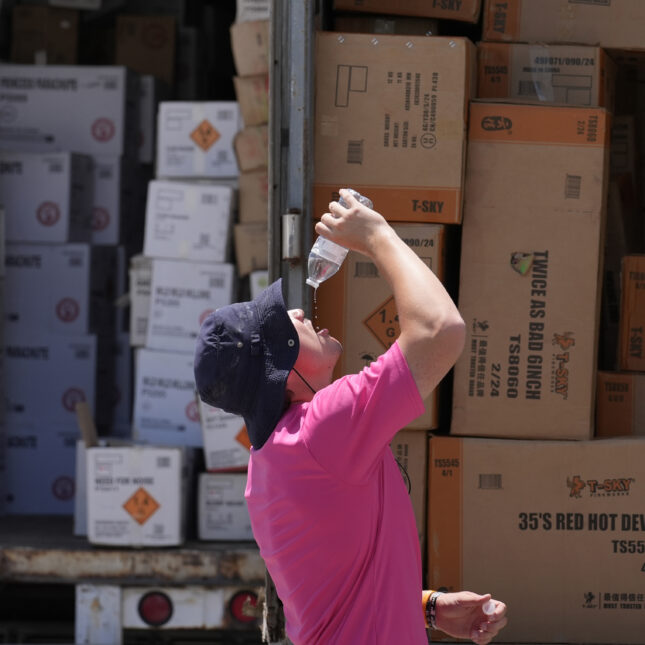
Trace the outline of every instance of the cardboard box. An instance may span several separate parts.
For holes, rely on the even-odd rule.
[[[230,186],[202,184],[193,184],[175,181],[153,181],[148,184],[148,194],[146,212],[144,255],[150,257],[189,260],[205,262],[225,262],[229,259],[231,246],[232,210],[234,199],[234,191]]]
[[[233,78],[236,97],[239,105],[242,118],[245,126],[259,125],[269,122],[269,74],[242,77],[236,76]]]
[[[40,64],[67,64],[72,65],[77,63],[79,12],[74,10],[40,6],[18,5],[13,8],[12,21],[11,61],[15,63]]]
[[[0,191],[5,212],[5,226],[6,240],[12,242],[53,242],[60,243],[89,241],[91,233],[91,219],[93,199],[92,182],[93,165],[90,157],[68,152],[36,153],[26,153],[1,150],[0,155]]]
[[[139,119],[138,153],[137,157],[140,163],[151,164],[155,161],[157,130],[157,114],[159,103],[168,100],[170,93],[170,88],[153,75],[140,75],[139,80],[139,99],[138,103]]]
[[[555,103],[591,107],[604,107],[613,111],[616,79],[616,65],[603,49],[596,47],[507,43],[489,43],[483,42],[478,44],[478,72],[477,97],[489,99],[519,98],[524,102]]]
[[[643,643],[643,541],[642,486],[645,481],[645,440],[641,438],[581,442],[492,440],[431,437],[429,459],[428,587],[489,593],[508,604],[509,623],[494,640],[502,643]]]
[[[192,178],[235,177],[239,173],[233,148],[234,137],[242,126],[238,103],[233,101],[193,102],[177,101],[161,102],[159,107],[158,120],[156,173],[158,178]]]
[[[31,330],[7,327],[4,331],[4,358],[3,365],[7,423],[37,423],[70,427],[76,427],[75,405],[79,401],[86,401],[94,413],[97,375],[97,338],[92,335],[62,336],[41,332],[36,336]]]
[[[399,431],[391,443],[391,448],[401,470],[408,490],[414,513],[418,531],[421,553],[425,556],[426,546],[427,506],[428,445],[428,437],[425,432],[413,431]]]
[[[439,35],[438,21],[430,18],[425,19],[417,17],[405,17],[389,15],[382,15],[340,14],[336,13],[333,17],[333,30],[338,32],[407,35]]]
[[[251,299],[255,299],[261,292],[269,286],[269,275],[268,270],[260,270],[258,271],[254,271],[249,274],[250,290],[250,295]]]
[[[268,170],[265,168],[249,172],[242,172],[239,176],[239,204],[238,221],[243,224],[250,223],[267,223],[269,210],[268,201],[269,197],[268,192]]]
[[[71,66],[6,64],[0,66],[0,89],[2,93],[5,116],[0,134],[0,145],[4,148],[27,151],[46,152],[57,150],[71,150],[81,154],[137,157],[137,102],[138,90],[135,75],[124,67],[112,66]]]
[[[113,276],[115,257],[114,247],[79,244],[21,244],[13,243],[6,246],[6,277],[3,320],[6,329],[11,327],[29,330],[37,336],[43,331],[60,334],[73,335],[92,333],[110,334],[115,329],[114,300],[115,296]]]
[[[152,270],[152,259],[138,255],[131,258],[129,270],[130,300],[130,344],[135,347],[146,346],[151,294]]]
[[[334,10],[356,11],[389,14],[396,14],[464,21],[474,23],[478,22],[481,6],[480,0],[465,0],[457,2],[444,1],[410,0],[404,3],[393,0],[334,0]]]
[[[176,41],[177,24],[174,17],[163,15],[135,15],[117,14],[116,19],[116,63],[127,67],[140,74],[151,74],[171,87],[174,85],[175,75]]]
[[[605,0],[580,1],[564,0],[510,0],[502,2],[495,0],[485,0],[483,16],[483,39],[489,41],[536,42],[586,44],[608,48],[641,50],[645,48],[642,36],[645,25],[645,5],[639,0],[623,0],[618,3]]]
[[[236,158],[240,173],[250,172],[268,167],[269,148],[268,147],[268,126],[264,124],[260,125],[247,127],[241,130],[235,135],[234,142],[234,149]]]
[[[249,514],[244,494],[246,486],[246,474],[222,474],[200,473],[198,484],[198,536],[200,540],[254,540],[253,536]]]
[[[210,472],[242,470],[246,472],[250,455],[250,449],[251,445],[243,418],[206,404],[199,399],[199,412],[202,431],[204,455],[206,469]]]
[[[236,0],[236,13],[234,22],[238,23],[250,21],[267,21],[270,19],[271,11],[271,0]]]
[[[221,264],[153,259],[152,268],[151,296],[147,337],[146,341],[149,348],[169,351],[194,353],[197,336],[201,325],[205,317],[218,307],[232,303],[235,286],[235,267],[231,264]]]
[[[543,439],[588,439],[592,436],[608,173],[609,117],[604,109],[473,102],[471,107],[464,221],[462,232],[459,308],[468,328],[465,349],[455,367],[451,434],[463,435]]]
[[[260,223],[253,223],[249,224],[236,224],[234,230],[236,264],[239,276],[244,276],[254,271],[268,269],[268,225]]]
[[[78,428],[72,424],[54,424],[45,419],[39,422],[9,422],[5,428],[6,473],[4,473],[6,489],[5,493],[6,513],[14,515],[69,515],[73,512],[76,488],[75,481],[75,446],[78,435]]]
[[[119,157],[97,157],[93,157],[93,201],[91,242],[96,245],[116,245],[126,243],[132,243],[141,236],[140,232],[143,227],[144,217],[141,208],[141,176],[138,160]]]
[[[158,351],[141,348],[136,351],[135,362],[135,394],[133,420],[133,437],[140,442],[164,445],[201,446],[203,442],[198,407],[195,392],[195,385],[193,368],[194,354]]]
[[[134,446],[130,447],[95,447],[87,449],[87,495],[88,539],[91,543],[104,545],[150,547],[179,545],[184,542],[185,534],[187,476],[186,453],[180,447]]]
[[[334,377],[359,372],[383,353],[393,344],[400,334],[396,308],[392,291],[385,279],[380,276],[375,264],[366,256],[350,251],[339,272],[317,290],[313,324],[317,327],[329,329],[330,334],[343,344],[343,353],[335,368]],[[445,260],[445,227],[441,225],[404,223],[392,223],[395,231],[432,270],[440,280],[444,280]],[[438,388],[425,399],[426,412],[410,424],[409,428],[430,430],[438,426]]]
[[[471,84],[475,71],[475,46],[466,38],[422,37],[382,35],[376,44],[370,34],[339,34],[331,32],[318,32],[316,43],[316,88],[314,154],[314,213],[323,214],[340,187],[349,185],[362,194],[369,194],[377,210],[389,220],[446,223],[461,223],[466,138],[467,106],[472,90]]]
[[[645,255],[629,255],[622,258],[620,319],[619,336],[619,369],[629,371],[645,371]]]
[[[637,435],[645,435],[645,374],[635,373],[598,371],[595,437],[613,437]]]
[[[236,22],[231,25],[230,30],[231,47],[235,68],[238,76],[250,76],[264,74],[268,74],[270,69],[269,60],[270,26],[270,20],[257,20],[253,21]]]

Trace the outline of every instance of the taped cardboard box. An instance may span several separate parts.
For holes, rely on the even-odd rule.
[[[193,365],[194,353],[165,352],[141,348],[135,354],[135,390],[134,409],[132,422],[134,439],[140,442],[159,445],[202,446],[203,442],[198,407],[196,398]]]
[[[251,445],[243,418],[206,404],[199,399],[199,412],[202,431],[204,455],[206,470],[210,472],[227,471],[247,471]]]
[[[67,152],[29,153],[2,150],[0,154],[0,191],[5,212],[5,235],[8,242],[28,242],[61,243],[90,241],[93,200],[93,162],[89,156]]]
[[[417,222],[461,223],[466,141],[467,106],[474,89],[475,65],[475,47],[467,38],[435,38],[382,35],[376,44],[370,34],[343,34],[318,32],[316,42],[316,88],[314,154],[314,213],[323,214],[340,186],[351,186],[362,194],[369,194],[377,210],[389,220]]]
[[[599,371],[598,376],[596,406],[596,418],[595,435],[600,438],[639,435],[645,435],[645,374],[633,372],[615,372]]]
[[[156,173],[157,178],[211,178],[236,177],[239,172],[233,148],[234,137],[243,128],[238,103],[234,101],[190,102],[186,101],[168,101],[160,103],[158,114]]]
[[[187,505],[186,499],[189,473],[187,452],[180,447],[133,446],[129,447],[95,447],[87,449],[87,529],[88,539],[91,543],[109,546],[129,546],[144,547],[177,546],[184,542],[186,531]]]
[[[245,126],[250,126],[268,123],[269,119],[269,74],[242,77],[236,76],[233,78],[236,97],[239,104],[242,117]]]
[[[428,18],[408,17],[388,15],[366,15],[346,13],[342,14],[335,13],[333,17],[334,31],[339,32],[383,34],[404,35],[439,35],[438,20]]]
[[[352,11],[427,17],[463,21],[474,23],[478,21],[481,8],[481,0],[409,0],[405,3],[394,0],[334,0],[334,9]]]
[[[469,438],[431,437],[429,452],[428,588],[465,589],[490,594],[508,604],[509,622],[494,640],[511,643],[605,643],[638,644],[643,642],[643,612],[645,605],[643,582],[645,516],[642,512],[643,487],[645,480],[645,438],[595,440],[582,442],[495,440]]]
[[[234,229],[236,264],[239,276],[244,276],[254,271],[268,268],[268,223],[251,223],[249,224],[236,224]]]
[[[250,172],[261,169],[266,168],[268,164],[269,151],[268,146],[268,127],[265,123],[261,125],[246,127],[238,132],[235,136],[234,141],[234,146],[237,162],[241,173]]]
[[[15,63],[73,65],[77,63],[78,43],[79,11],[43,6],[16,5],[12,11],[11,61]]]
[[[645,255],[627,255],[622,258],[621,283],[621,295],[619,341],[619,369],[630,371],[645,371]]]
[[[601,1],[543,0],[536,2],[532,0],[485,0],[483,16],[483,39],[487,41],[564,43],[592,45],[612,49],[644,50],[645,46],[642,35],[645,24],[645,4],[640,0],[623,0],[619,2]]]
[[[400,334],[397,312],[392,291],[387,282],[379,273],[374,263],[367,257],[351,250],[340,270],[317,290],[314,324],[322,328],[327,328],[332,336],[338,339],[343,346],[343,353],[334,373],[335,377],[358,372],[375,360],[393,344]],[[405,223],[392,223],[395,231],[432,270],[439,279],[443,281],[445,270],[445,227],[441,225]],[[409,428],[429,430],[438,427],[438,388],[425,399],[426,412],[410,424]]]
[[[162,15],[137,15],[117,14],[116,19],[116,37],[115,60],[118,65],[125,65],[139,74],[151,74],[171,87],[174,87],[177,32],[177,25],[174,17]]]
[[[239,77],[268,74],[270,69],[269,62],[270,20],[254,20],[233,23],[230,28],[231,48],[236,71]]]
[[[231,264],[222,264],[173,260],[153,259],[152,266],[151,296],[146,341],[147,347],[164,351],[194,353],[197,336],[203,321],[214,309],[232,303],[235,286],[235,266]]]
[[[243,224],[252,223],[264,223],[268,221],[268,170],[265,168],[253,171],[240,173],[239,178],[239,204],[238,221]]]
[[[478,73],[477,98],[494,99],[514,98],[527,102],[554,103],[592,107],[604,107],[613,111],[616,79],[616,65],[603,49],[596,47],[508,43],[491,43],[483,42],[478,44]]]
[[[6,120],[0,133],[0,146],[15,150],[41,152],[71,150],[80,154],[137,157],[137,106],[138,88],[135,74],[120,66],[75,66],[2,64],[0,68],[0,85],[5,105],[11,116],[11,120]]]
[[[200,473],[198,483],[198,536],[200,540],[212,541],[223,540],[250,541],[254,539],[252,531],[250,518],[244,494],[246,485],[246,474],[222,474]]]
[[[465,349],[455,367],[451,433],[457,435],[543,439],[587,439],[592,436],[603,261],[609,153],[609,115],[604,109],[475,102],[471,104],[467,179],[460,268],[459,308],[468,328]]]
[[[222,263],[230,259],[234,195],[234,190],[231,186],[156,180],[149,182],[146,209],[144,255],[148,257]]]

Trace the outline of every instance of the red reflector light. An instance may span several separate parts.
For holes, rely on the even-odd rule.
[[[139,615],[144,622],[151,626],[161,626],[167,623],[172,616],[173,610],[172,600],[165,593],[158,591],[151,591],[143,595],[140,600],[138,606],[138,611]]]
[[[258,617],[257,611],[258,597],[256,593],[252,591],[239,591],[231,599],[229,604],[231,613],[234,619],[242,623],[251,623],[256,621]]]

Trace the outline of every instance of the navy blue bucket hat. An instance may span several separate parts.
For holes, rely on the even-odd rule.
[[[296,361],[299,351],[298,335],[287,311],[282,291],[282,280],[278,279],[252,301],[232,304],[219,308],[207,317],[201,327],[196,346],[194,370],[198,394],[205,403],[243,417],[254,449],[259,450],[270,436],[282,414],[285,402],[286,380]]]

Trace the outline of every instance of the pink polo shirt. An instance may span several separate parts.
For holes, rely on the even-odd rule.
[[[261,450],[251,452],[246,495],[254,535],[284,608],[287,634],[295,644],[346,645],[385,644],[428,645],[421,602],[422,581],[420,551],[414,515],[406,487],[389,445],[396,432],[424,412],[424,405],[404,357],[397,343],[359,374],[345,376],[317,393],[311,402],[291,405]]]

